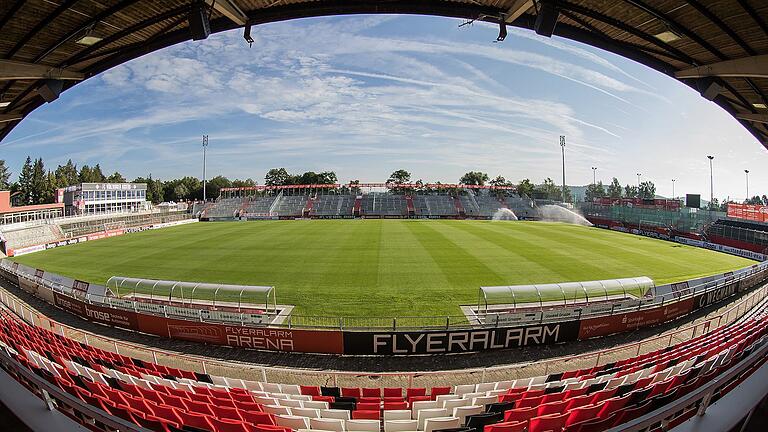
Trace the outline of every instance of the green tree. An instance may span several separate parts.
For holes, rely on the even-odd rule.
[[[232,181],[231,182],[231,186],[221,186],[224,187],[234,187],[238,188],[247,187],[251,187],[256,186],[256,182],[253,179],[249,178],[244,180],[236,179]]]
[[[553,200],[560,200],[563,196],[563,192],[561,188],[557,186],[551,178],[546,178],[543,184],[539,187],[539,191],[548,199]]]
[[[39,158],[34,161],[32,172],[32,190],[31,195],[32,197],[31,204],[44,204],[46,198],[49,194],[47,176],[42,158]],[[50,195],[52,195],[51,191]]]
[[[747,199],[745,202],[745,204],[756,205],[762,205],[763,203],[763,199],[762,201],[761,197],[756,195],[751,198]]]
[[[33,167],[31,157],[28,155],[20,172],[18,183],[18,190],[21,195],[21,201],[28,205],[33,203]]]
[[[265,185],[270,186],[278,186],[287,184],[287,182],[290,176],[285,168],[274,168],[269,170],[265,176]]]
[[[124,183],[127,181],[126,180],[120,173],[116,171],[106,179],[106,182],[111,183]]]
[[[406,184],[410,182],[411,178],[411,173],[403,169],[399,169],[392,173],[386,183],[402,184]]]
[[[174,188],[173,190],[174,198],[175,201],[182,201],[186,199],[189,193],[189,191],[186,186],[182,183],[178,183]]]
[[[608,186],[607,191],[608,196],[612,199],[620,199],[622,196],[622,187],[616,177],[613,177],[610,185]]]
[[[517,187],[517,192],[519,196],[532,198],[535,187],[528,178],[521,180]]]
[[[637,198],[638,196],[638,189],[636,186],[632,186],[628,184],[627,184],[624,189],[624,197],[627,198]]]
[[[464,174],[459,180],[459,184],[474,185],[478,185],[482,186],[490,179],[487,173],[476,171],[471,171]]]
[[[77,167],[70,158],[65,165],[58,165],[55,171],[56,183],[57,181],[57,187],[65,187],[77,184],[79,181],[79,179]]]
[[[250,185],[243,183],[239,180],[231,181],[225,177],[220,175],[211,179],[206,182],[206,199],[215,198],[219,196],[221,189],[225,188],[236,187],[246,187]],[[251,180],[255,184],[256,183]]]
[[[598,181],[598,184],[590,184],[587,188],[585,194],[585,199],[589,202],[593,201],[596,198],[601,198],[606,196],[606,192],[604,187],[602,181]]]
[[[9,190],[11,185],[10,182],[10,177],[11,173],[7,167],[5,160],[0,160],[0,190]]]
[[[640,184],[638,190],[638,197],[644,199],[655,199],[656,189],[654,183],[650,181],[645,181]]]
[[[336,173],[332,171],[325,171],[318,174],[318,184],[336,184],[338,180],[337,177]]]
[[[508,186],[512,184],[506,180],[502,175],[498,175],[496,178],[492,179],[489,181],[489,185],[494,186]]]

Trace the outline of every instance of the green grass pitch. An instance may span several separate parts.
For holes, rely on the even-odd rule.
[[[594,228],[554,223],[439,220],[314,220],[310,221],[270,221],[227,223],[200,223],[144,232],[53,249],[16,258],[21,263],[94,283],[104,283],[112,275],[175,280],[276,286],[277,303],[297,305],[293,314],[368,317],[460,315],[459,304],[476,304],[479,286],[578,281],[647,276],[659,284],[722,272],[751,265],[751,260],[674,243]]]

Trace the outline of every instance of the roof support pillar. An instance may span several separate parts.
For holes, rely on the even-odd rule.
[[[79,81],[86,77],[83,73],[76,72],[61,68],[38,64],[7,60],[0,60],[0,81],[5,80],[27,80],[46,79],[69,80]]]
[[[759,55],[732,60],[728,60],[692,68],[682,70],[675,73],[676,78],[680,79],[691,78],[696,78],[716,76],[723,77],[743,77],[768,78],[768,54],[764,55]]]

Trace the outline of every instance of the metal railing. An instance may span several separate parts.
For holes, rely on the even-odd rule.
[[[662,307],[674,302],[687,300],[703,293],[712,292],[739,283],[745,279],[755,277],[755,286],[768,280],[768,266],[754,270],[750,268],[743,269],[731,276],[727,276],[688,287],[685,294],[670,294],[653,298],[639,299],[637,305],[622,306],[614,302],[608,311],[585,312],[583,308],[586,304],[578,305],[558,306],[554,308],[533,308],[523,310],[527,312],[543,312],[530,319],[512,323],[501,322],[500,313],[488,323],[480,314],[470,318],[466,315],[397,317],[349,317],[289,315],[282,323],[270,323],[268,319],[264,324],[253,323],[248,326],[301,329],[405,331],[422,330],[455,330],[485,328],[510,327],[553,323],[620,314]],[[148,303],[122,299],[118,302],[112,302],[110,297],[88,294],[84,296],[76,295],[73,289],[22,271],[4,267],[3,270],[60,294],[80,299],[92,304],[149,315],[167,317],[172,316],[169,312],[180,308],[169,308]],[[231,321],[207,320],[200,309],[189,308],[189,312],[182,315],[174,314],[174,318],[193,319],[198,322],[226,323],[240,325],[251,321],[245,312]],[[544,312],[550,310],[559,311],[551,318],[546,318]],[[561,313],[570,309],[572,313],[567,316]]]
[[[228,377],[294,384],[339,385],[340,380],[344,382],[344,386],[357,387],[417,386],[422,387],[463,384],[523,378],[594,367],[669,347],[707,333],[723,325],[734,322],[756,305],[768,297],[768,285],[758,288],[724,310],[701,318],[688,325],[654,337],[602,350],[530,362],[488,367],[453,370],[409,372],[362,372],[332,371],[262,366],[244,362],[215,360],[187,353],[178,353],[117,340],[59,323],[36,311],[0,286],[0,303],[28,323],[57,333],[65,337],[105,350],[166,366]]]

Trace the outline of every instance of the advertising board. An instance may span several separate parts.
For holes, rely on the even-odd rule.
[[[693,310],[693,299],[689,298],[664,306],[609,316],[581,319],[578,339],[585,339],[593,337],[601,336],[633,330],[643,327],[655,325],[678,317],[687,314]]]
[[[531,346],[547,345],[577,340],[579,332],[579,321],[567,321],[567,322],[533,325],[509,328],[475,329],[443,331],[389,332],[344,332],[344,353],[350,355],[405,355],[458,353]]]

